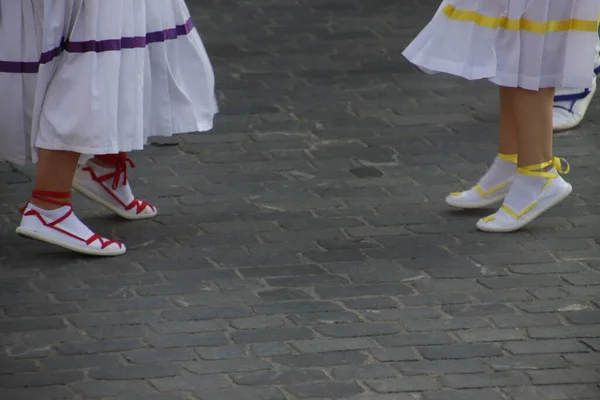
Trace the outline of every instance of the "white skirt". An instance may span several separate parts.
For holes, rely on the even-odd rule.
[[[111,154],[142,149],[150,136],[170,136],[174,134],[210,130],[217,107],[214,91],[214,73],[200,37],[192,23],[189,12],[183,0],[0,0],[0,154],[0,158],[20,164],[36,160],[36,148],[73,151],[86,155]]]
[[[590,87],[594,77],[595,46],[598,40],[598,15],[600,8],[600,0],[445,0],[432,20],[407,48],[403,54],[408,60],[427,72],[441,72],[463,77],[470,80],[487,79],[501,86],[522,88],[532,90],[550,87],[583,89]]]

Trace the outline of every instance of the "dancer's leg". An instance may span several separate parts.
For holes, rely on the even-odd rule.
[[[38,162],[36,172],[34,187],[34,191],[52,193],[70,193],[71,187],[77,164],[80,154],[66,151],[55,151],[43,149],[39,149],[38,154]],[[51,201],[57,199],[50,196],[42,196],[51,202],[43,200],[45,199],[32,198],[31,203],[40,208],[50,210],[56,209],[62,206]]]
[[[508,99],[512,103],[516,127],[518,147],[518,172],[501,209],[495,214],[479,221],[477,225],[479,229],[492,232],[510,232],[521,228],[530,222],[542,213],[557,204],[569,195],[572,189],[570,184],[566,183],[559,175],[562,170],[559,159],[553,158],[552,147],[552,109],[554,94],[554,89],[541,89],[537,91],[531,91],[519,88],[503,88]]]
[[[81,253],[91,255],[111,256],[123,254],[126,247],[121,243],[103,238],[95,234],[76,217],[70,203],[72,181],[80,154],[74,152],[39,149],[39,161],[37,167],[35,182],[31,200],[23,210],[23,217],[20,225],[17,229],[17,233],[23,236],[63,247]]]
[[[469,190],[462,192],[451,193],[446,199],[446,203],[452,207],[464,209],[481,208],[489,206],[502,200],[507,194],[516,171],[518,145],[512,100],[501,87],[499,91],[500,109],[500,117],[499,144],[498,153],[489,170],[483,175],[475,186]]]

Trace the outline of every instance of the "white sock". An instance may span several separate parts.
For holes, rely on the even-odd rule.
[[[80,237],[86,239],[95,234],[72,213],[69,217],[59,223],[56,227],[59,227]],[[57,209],[50,210],[46,210],[29,203],[28,208],[38,212],[45,220],[48,223],[55,221],[63,216],[70,211],[71,206],[63,206]]]
[[[520,213],[536,199],[542,191],[548,180],[548,177],[540,177],[517,174],[514,181],[513,181],[511,189],[505,199],[504,204],[515,212]],[[557,170],[553,168],[547,173],[557,174]]]
[[[495,187],[504,183],[516,174],[517,166],[515,162],[505,160],[501,157],[508,157],[499,155],[495,159],[491,166],[484,176],[479,180],[479,184],[484,191],[487,191]]]
[[[104,184],[110,188],[125,204],[129,204],[135,199],[128,181],[124,186],[123,183],[123,175],[119,179],[117,190],[113,189],[113,178],[104,181]],[[103,167],[91,162],[89,162],[85,165],[93,169],[97,176],[105,176],[103,175],[114,173],[115,169],[111,167],[112,168],[107,168]]]

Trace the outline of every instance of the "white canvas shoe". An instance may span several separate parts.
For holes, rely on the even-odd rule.
[[[583,120],[590,104],[597,90],[597,83],[595,78],[592,87],[583,91],[579,90],[571,90],[563,89],[558,91],[554,101],[553,116],[553,127],[555,132],[572,129],[578,126]]]
[[[457,192],[451,193],[446,197],[445,201],[449,206],[460,209],[473,209],[484,208],[503,200],[508,193],[516,172],[517,155],[498,154],[487,173],[483,176],[475,186],[468,190],[461,192]]]
[[[104,206],[124,219],[133,220],[153,218],[157,215],[157,208],[145,201],[135,198],[131,190],[127,177],[127,168],[128,164],[133,166],[133,162],[123,155],[115,156],[114,157],[115,168],[104,168],[90,161],[83,165],[78,167],[76,171],[73,183],[73,188],[82,194]]]
[[[562,168],[560,159],[556,158],[551,161],[542,164],[520,168],[508,195],[500,209],[494,214],[479,220],[476,226],[479,230],[487,232],[503,233],[517,231],[531,222],[539,216],[565,199],[572,191],[572,186],[563,179],[559,174],[569,172],[569,166]],[[543,170],[551,165],[555,166],[549,171],[545,172]]]
[[[63,193],[34,191],[32,197],[47,202],[62,206],[53,210],[45,210],[28,203],[22,211],[23,215],[20,226],[16,229],[16,233],[24,237],[52,244],[81,254],[97,256],[117,256],[126,253],[126,247],[120,242],[104,238],[93,232],[74,215],[70,202],[54,200],[55,199],[66,199],[70,198],[70,193]]]

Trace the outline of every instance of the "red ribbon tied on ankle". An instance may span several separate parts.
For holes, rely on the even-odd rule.
[[[115,171],[110,175],[113,179],[112,185],[112,189],[115,190],[119,187],[121,176],[123,176],[122,184],[125,185],[128,181],[128,177],[127,172],[128,166],[135,169],[135,165],[133,161],[127,157],[127,153],[118,153],[120,154],[100,155],[95,157],[99,160],[105,163],[113,165],[115,167]]]

